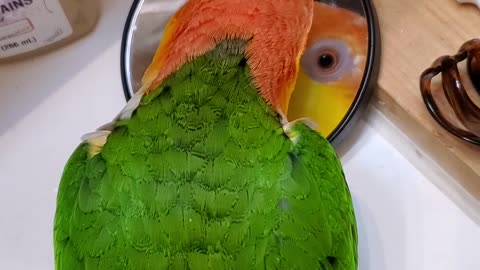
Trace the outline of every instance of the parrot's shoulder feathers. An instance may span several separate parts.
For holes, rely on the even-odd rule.
[[[89,156],[93,156],[99,153],[100,151],[107,141],[108,136],[111,134],[111,131],[105,130],[99,130],[94,132],[88,133],[82,136],[82,142],[83,142],[87,143],[89,147],[88,149]]]
[[[130,119],[145,97],[144,103],[147,103],[162,93],[164,89],[168,89],[168,87],[163,87],[161,86],[152,92],[147,93],[147,88],[144,86],[137,91],[120,112],[113,120],[103,125],[93,132],[85,134],[82,138],[82,142],[87,142],[89,146],[89,155],[93,156],[99,153],[107,141],[108,137],[117,125],[118,121]],[[215,48],[205,54],[212,58],[224,58],[229,56],[240,55],[244,54],[247,46],[247,41],[240,39],[227,39],[218,42]]]
[[[299,132],[297,132],[295,127],[300,123],[302,123],[313,130],[315,130],[318,128],[318,124],[309,118],[300,118],[293,121],[289,122],[288,121],[283,124],[283,128],[284,132],[294,144],[297,142],[300,135]],[[282,122],[284,122],[286,118],[282,118]]]
[[[145,94],[145,89],[141,89],[137,91],[120,112],[113,120],[99,127],[96,131],[92,132],[86,134],[81,137],[82,142],[89,144],[89,155],[93,156],[99,153],[104,145],[106,144],[108,137],[111,133],[115,127],[118,121],[123,120],[130,119],[134,112],[139,106],[141,101]]]

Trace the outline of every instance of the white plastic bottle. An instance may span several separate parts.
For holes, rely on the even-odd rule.
[[[0,0],[0,63],[13,61],[33,57],[36,55],[48,52],[72,42],[84,36],[94,29],[100,14],[100,0]]]

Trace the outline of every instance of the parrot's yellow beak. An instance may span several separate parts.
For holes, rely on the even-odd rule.
[[[352,90],[349,86],[336,83],[319,83],[312,80],[302,72],[299,72],[295,87],[290,99],[287,116],[290,121],[305,117],[309,118],[318,125],[317,131],[327,138],[330,135],[344,118],[348,111],[354,98],[357,89]]]

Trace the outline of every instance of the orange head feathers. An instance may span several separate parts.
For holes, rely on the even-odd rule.
[[[261,95],[273,108],[282,113],[287,114],[289,101],[297,76],[301,56],[307,40],[307,35],[311,26],[313,14],[313,0],[189,0],[174,16],[167,25],[163,38],[150,66],[146,70],[142,82],[142,90],[148,92],[159,86],[165,78],[177,70],[186,62],[214,48],[218,41],[226,39],[244,38],[249,41],[246,50],[247,61],[252,71],[253,80]]]

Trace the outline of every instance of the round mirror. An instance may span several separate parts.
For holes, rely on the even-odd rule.
[[[301,60],[301,68],[289,106],[288,119],[307,117],[317,123],[319,132],[329,140],[335,146],[340,143],[356,121],[369,101],[376,79],[378,69],[379,49],[378,26],[374,9],[369,0],[335,0],[327,1],[315,1],[315,10],[312,27],[309,36],[306,49]],[[141,0],[134,2],[127,20],[122,45],[122,76],[126,98],[128,99],[141,87],[141,79],[155,52],[162,37],[164,28],[170,18],[187,0]]]

